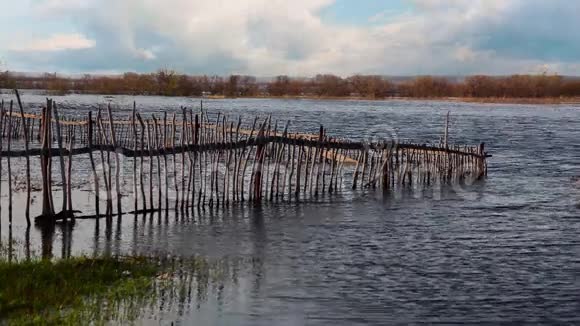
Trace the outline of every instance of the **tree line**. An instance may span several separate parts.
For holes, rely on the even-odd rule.
[[[373,99],[393,97],[428,98],[462,97],[479,98],[532,98],[573,97],[580,96],[580,78],[569,78],[550,74],[530,75],[493,76],[478,75],[457,79],[429,76],[422,76],[400,80],[391,80],[384,76],[356,75],[345,78],[328,74],[316,76],[312,78],[293,78],[286,76],[280,76],[264,81],[252,76],[234,75],[225,77],[215,75],[191,76],[167,70],[161,70],[148,74],[127,73],[117,76],[105,76],[85,75],[81,77],[67,77],[54,74],[45,74],[37,76],[0,72],[0,88],[9,89],[40,89],[58,93],[77,93],[181,96],[202,96],[207,95],[233,97],[354,97]]]

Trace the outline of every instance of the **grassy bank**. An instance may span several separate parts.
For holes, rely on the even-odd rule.
[[[152,300],[155,293],[155,277],[162,272],[160,265],[146,258],[88,258],[80,257],[57,261],[34,261],[10,263],[0,259],[0,325],[7,323],[11,325],[49,324],[58,325],[78,325],[88,323],[102,324],[112,319],[128,321],[138,317],[140,306],[133,303]],[[124,312],[121,317],[119,311]]]

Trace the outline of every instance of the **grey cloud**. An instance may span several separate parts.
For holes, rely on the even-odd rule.
[[[580,61],[580,33],[576,32],[580,29],[580,20],[576,17],[580,10],[580,2],[576,1],[558,0],[545,1],[537,0],[519,0],[504,13],[500,19],[492,17],[484,19],[476,24],[467,35],[475,40],[474,44],[477,49],[494,50],[497,54],[511,57],[515,59],[532,59],[552,61]]]
[[[391,19],[382,26],[341,26],[322,22],[318,15],[320,9],[330,4],[332,0],[261,0],[225,1],[185,0],[143,1],[82,0],[82,5],[66,7],[67,0],[51,0],[53,6],[44,13],[58,19],[73,19],[79,32],[96,42],[95,48],[39,56],[32,53],[17,56],[9,53],[6,60],[53,70],[82,71],[150,71],[166,67],[190,73],[246,73],[258,75],[273,75],[277,74],[308,75],[327,72],[340,74],[365,73],[394,74],[451,74],[528,72],[545,65],[559,69],[568,69],[564,73],[580,73],[580,34],[575,32],[580,26],[575,14],[580,11],[580,2],[564,0],[410,0],[417,6],[415,11]]]

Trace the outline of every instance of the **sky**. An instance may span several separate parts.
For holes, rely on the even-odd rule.
[[[35,72],[90,73],[151,72],[163,68],[190,74],[247,74],[264,77],[277,75],[310,76],[320,73],[329,73],[345,76],[357,74],[404,75],[463,75],[476,74],[555,73],[580,76],[580,1],[574,0],[247,0],[6,0],[0,13],[0,70]]]

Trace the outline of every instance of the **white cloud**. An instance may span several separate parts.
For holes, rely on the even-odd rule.
[[[152,60],[156,58],[155,53],[154,55],[153,51],[146,49],[135,49],[135,56],[140,59],[145,60]]]
[[[33,42],[19,48],[30,50],[94,49],[77,56],[73,53],[53,56],[52,65],[69,70],[153,70],[160,67],[168,67],[191,73],[245,73],[270,76],[275,74],[310,75],[317,73],[334,73],[344,75],[355,73],[406,74],[504,73],[532,71],[540,66],[574,70],[561,73],[579,73],[580,51],[580,34],[569,32],[580,28],[575,16],[580,8],[580,2],[561,0],[407,0],[414,5],[414,10],[398,14],[387,12],[368,18],[375,24],[355,26],[324,22],[319,11],[333,4],[335,0],[122,0],[39,0],[35,11],[47,18],[71,20],[81,33],[69,39],[56,39]]]
[[[31,40],[20,45],[15,45],[9,48],[11,51],[22,52],[49,52],[69,50],[79,50],[92,48],[96,46],[96,41],[88,39],[83,35],[74,33],[76,34],[56,34],[44,39]]]
[[[477,57],[477,55],[473,50],[468,47],[462,46],[463,47],[458,47],[455,51],[455,58],[461,62],[465,62],[472,61]]]

